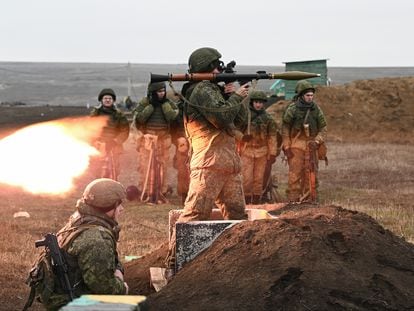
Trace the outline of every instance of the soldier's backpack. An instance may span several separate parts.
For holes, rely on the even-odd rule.
[[[26,282],[31,288],[29,297],[23,309],[25,311],[31,306],[35,298],[38,301],[43,304],[47,304],[53,293],[55,293],[59,282],[52,265],[51,255],[47,248],[45,247],[33,264]],[[71,264],[70,255],[67,254],[66,250],[72,241],[84,231],[95,226],[93,225],[83,225],[78,227],[66,237],[66,238],[60,246],[60,250],[68,265],[68,270],[70,270]]]

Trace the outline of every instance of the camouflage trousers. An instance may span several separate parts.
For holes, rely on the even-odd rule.
[[[292,148],[293,156],[292,158],[288,160],[289,169],[288,178],[288,189],[286,190],[289,201],[296,202],[301,198],[301,196],[308,192],[310,188],[309,175],[306,169],[305,164],[305,151],[297,148]],[[316,191],[318,186],[318,182],[317,171],[316,174]]]
[[[162,178],[161,191],[162,193],[166,193],[168,189],[168,182],[171,178],[170,175],[171,173],[169,167],[171,166],[170,155],[171,139],[168,135],[168,138],[166,139],[159,138],[157,142],[155,153],[156,158],[160,165],[160,174]],[[140,143],[137,148],[138,154],[138,187],[141,191],[144,187],[147,175],[147,171],[150,164],[150,160],[151,152],[144,143]]]
[[[247,215],[245,211],[245,203],[242,185],[242,178],[240,173],[226,173],[209,169],[197,169],[190,172],[190,181],[189,190],[182,213],[176,222],[204,221],[210,219],[213,207],[216,206],[220,209],[224,219],[229,220],[238,220],[247,219]],[[174,229],[170,241],[168,254],[166,260],[167,267],[173,268],[175,264],[175,250],[176,242]]]
[[[258,158],[242,155],[241,159],[242,161],[242,165],[243,187],[245,196],[250,196],[254,195],[257,196],[261,196],[263,192],[263,180],[265,172],[267,161],[267,156],[257,157]]]

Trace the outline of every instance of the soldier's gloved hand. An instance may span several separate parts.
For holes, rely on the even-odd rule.
[[[246,143],[250,142],[253,138],[254,137],[250,134],[246,134],[242,136],[242,141]]]
[[[318,147],[318,143],[315,141],[310,141],[309,140],[308,145],[311,150],[316,150]]]
[[[268,162],[272,164],[276,162],[276,155],[269,155],[268,158]]]
[[[287,148],[283,150],[285,155],[288,159],[290,159],[294,157],[294,155],[291,149],[292,148]]]

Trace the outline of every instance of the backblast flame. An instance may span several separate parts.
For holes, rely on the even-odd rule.
[[[11,185],[21,187],[27,191],[37,194],[64,194],[72,189],[74,180],[85,172],[89,165],[89,158],[99,153],[91,144],[92,140],[99,134],[107,120],[99,118],[80,117],[78,118],[64,119],[37,124],[26,127],[0,140],[0,182]]]

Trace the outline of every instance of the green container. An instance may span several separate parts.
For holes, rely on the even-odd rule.
[[[285,71],[303,71],[308,72],[319,73],[321,77],[311,78],[308,80],[315,85],[328,85],[327,60],[328,59],[322,59],[320,60],[297,61],[293,62],[285,62]],[[287,80],[285,83],[285,99],[292,99],[295,94],[295,89],[297,81]]]

